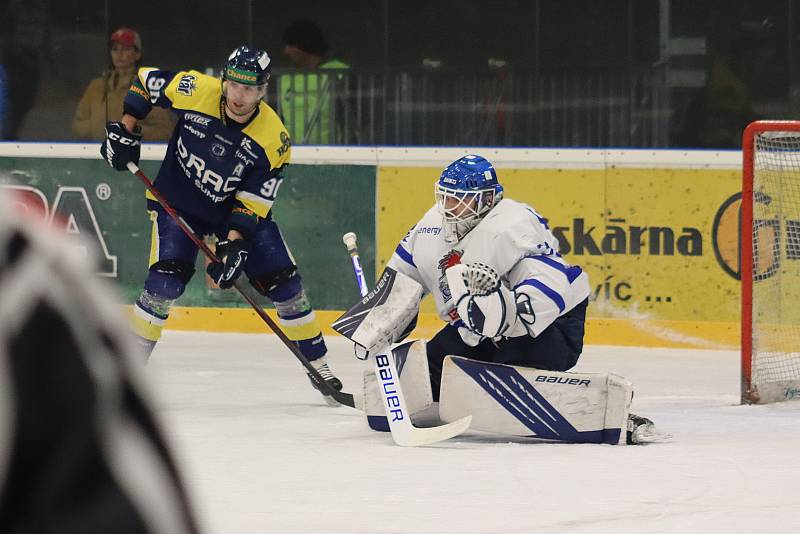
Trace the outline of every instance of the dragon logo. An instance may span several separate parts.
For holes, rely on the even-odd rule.
[[[453,249],[442,257],[438,262],[438,266],[440,273],[439,284],[439,288],[443,296],[445,302],[449,301],[452,297],[446,278],[445,272],[448,268],[460,263],[463,255],[463,251],[455,249]]]
[[[461,263],[461,259],[463,255],[463,251],[455,249],[453,249],[444,256],[439,260],[438,265],[441,275],[443,275],[448,268]]]

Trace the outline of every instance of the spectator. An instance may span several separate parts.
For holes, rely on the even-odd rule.
[[[299,144],[329,144],[349,141],[345,138],[344,123],[345,103],[340,94],[345,88],[344,75],[340,73],[335,76],[316,72],[322,70],[347,70],[349,65],[337,59],[326,58],[328,45],[319,27],[309,20],[297,20],[288,26],[283,35],[284,46],[283,53],[299,72],[280,76],[278,90],[279,110],[292,138]],[[332,125],[336,126],[336,132],[332,131]]]
[[[110,35],[110,67],[99,77],[90,82],[79,103],[72,126],[73,131],[78,138],[84,140],[105,140],[105,126],[107,122],[119,121],[123,113],[123,101],[140,65],[142,54],[142,45],[140,36],[135,30],[122,27]],[[141,124],[144,136],[149,141],[166,141],[170,138],[174,123],[166,110],[157,109]]]

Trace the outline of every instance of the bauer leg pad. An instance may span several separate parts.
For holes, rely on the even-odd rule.
[[[633,393],[632,384],[623,378],[613,374],[590,374],[557,372],[507,365],[481,362],[455,356],[447,356],[444,364],[440,397],[439,416],[447,423],[468,415],[473,415],[471,429],[500,434],[524,436],[552,440],[583,443],[625,444],[629,409]]]
[[[413,420],[414,416],[422,413],[433,404],[433,399],[429,376],[428,364],[424,340],[403,343],[392,350],[392,357],[394,357],[400,378],[400,383],[408,408]],[[365,409],[368,425],[374,430],[386,432],[390,431],[383,400],[379,387],[378,381],[373,370],[369,370],[364,372],[364,389]]]

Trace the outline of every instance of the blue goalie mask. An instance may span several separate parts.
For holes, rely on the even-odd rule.
[[[435,193],[438,210],[442,215],[445,224],[455,225],[459,239],[473,227],[502,199],[503,189],[498,181],[496,172],[491,163],[481,156],[475,155],[467,155],[455,161],[445,168],[435,186]]]

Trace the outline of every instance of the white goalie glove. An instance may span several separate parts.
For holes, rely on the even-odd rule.
[[[449,268],[446,272],[448,282],[459,316],[469,329],[479,335],[491,338],[501,337],[515,326],[518,320],[515,293],[503,285],[497,272],[490,266],[480,263],[466,264],[459,264]]]
[[[404,338],[414,328],[423,292],[422,286],[411,278],[387,266],[372,291],[371,291],[333,323],[332,328],[356,344],[355,354],[358,359],[366,359],[369,354],[381,354],[392,344]]]

